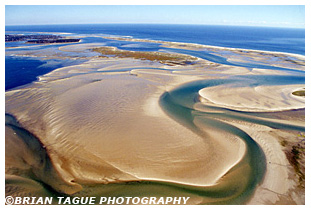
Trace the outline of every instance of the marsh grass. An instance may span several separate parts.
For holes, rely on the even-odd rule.
[[[145,60],[156,61],[164,64],[173,65],[190,65],[194,63],[197,59],[196,57],[180,54],[173,54],[161,52],[155,52],[135,51],[119,50],[119,49],[112,47],[99,47],[101,48],[97,48],[93,49],[93,51],[101,53],[104,57],[108,57],[112,55],[113,55],[120,58],[131,58]]]
[[[305,96],[305,90],[297,90],[299,91],[295,91],[291,94],[298,96]]]

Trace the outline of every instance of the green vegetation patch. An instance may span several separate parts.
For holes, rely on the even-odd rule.
[[[299,91],[295,91],[291,94],[298,96],[305,96],[305,90],[297,90]]]
[[[194,61],[199,60],[195,57],[181,54],[173,54],[161,52],[154,52],[134,51],[120,50],[116,48],[112,47],[99,47],[101,48],[97,48],[93,49],[93,51],[101,53],[103,56],[108,57],[113,55],[113,56],[121,58],[131,58],[144,60],[157,61],[161,63],[167,64],[170,65],[189,65],[193,64]]]

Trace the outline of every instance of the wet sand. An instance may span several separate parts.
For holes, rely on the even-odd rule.
[[[297,178],[291,167],[282,167],[289,164],[278,138],[279,131],[275,128],[249,121],[231,120],[220,113],[231,112],[254,112],[269,122],[304,127],[302,113],[291,121],[261,116],[262,112],[274,112],[304,108],[304,98],[290,94],[305,85],[266,85],[253,87],[246,84],[238,86],[226,84],[233,75],[279,75],[283,72],[265,70],[251,71],[246,68],[216,64],[199,58],[195,64],[187,65],[168,65],[155,61],[126,58],[93,56],[82,64],[61,68],[39,77],[38,82],[6,92],[6,111],[8,115],[6,123],[6,195],[28,194],[33,195],[50,195],[53,191],[73,196],[82,196],[99,195],[109,192],[113,195],[122,192],[126,195],[131,194],[164,196],[173,193],[177,195],[189,195],[191,204],[207,203],[224,204],[248,203],[252,204],[291,203],[302,204],[305,200],[286,197],[281,199],[277,194],[285,194],[297,186]],[[24,55],[60,57],[63,52],[81,52],[92,49],[94,45],[73,45],[60,48],[58,53],[46,50],[17,52]],[[214,81],[221,78],[224,83],[208,86],[193,84],[198,91],[186,92],[189,84],[200,81]],[[280,176],[287,180],[285,185],[278,181]],[[290,65],[282,60],[280,55],[281,67]],[[285,132],[294,140],[296,134],[290,134],[285,128]],[[297,69],[302,69],[301,64],[296,64]],[[234,187],[239,190],[231,192]],[[256,172],[262,175],[255,177]],[[266,58],[260,62],[268,62]],[[133,182],[132,186],[125,185]]]

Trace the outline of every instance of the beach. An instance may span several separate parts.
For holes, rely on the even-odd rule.
[[[291,94],[298,90],[304,90],[305,85],[301,81],[300,75],[304,75],[304,56],[286,53],[209,46],[194,44],[145,40],[144,42],[157,43],[168,49],[156,53],[120,50],[106,47],[96,43],[62,46],[55,50],[44,49],[7,51],[16,56],[34,56],[48,58],[72,58],[71,52],[77,60],[80,52],[85,62],[56,69],[41,76],[33,83],[6,91],[6,195],[16,195],[47,196],[58,193],[70,196],[92,196],[109,195],[153,196],[157,197],[171,195],[190,196],[188,204],[304,204],[304,190],[301,186],[303,163],[296,164],[289,158],[292,147],[304,140],[304,121],[305,97]],[[225,60],[217,63],[195,54],[205,50],[215,56],[222,56]],[[126,38],[102,37],[106,39],[136,42],[141,40]],[[169,51],[173,48],[190,52],[185,54]],[[292,75],[294,79],[290,82],[287,77]]]

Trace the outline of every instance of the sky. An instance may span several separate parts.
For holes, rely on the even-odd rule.
[[[73,5],[5,5],[5,25],[35,25],[58,24],[78,24],[101,23],[142,23],[165,24],[193,24],[216,25],[230,25],[253,26],[281,27],[300,28],[305,28],[305,5],[211,5],[158,5],[154,6],[150,5],[103,5],[95,6],[89,5],[85,6]]]

